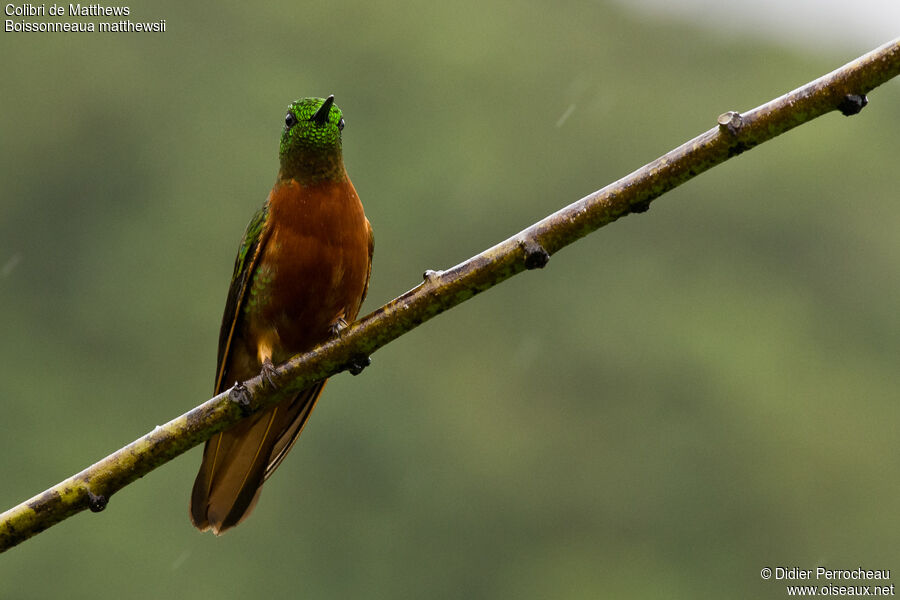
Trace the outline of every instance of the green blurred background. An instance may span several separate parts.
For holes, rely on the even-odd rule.
[[[0,598],[412,598],[785,597],[784,585],[759,579],[762,566],[900,568],[898,403],[900,207],[897,201],[900,86],[895,81],[871,93],[869,107],[852,119],[830,114],[709,172],[657,201],[649,213],[624,219],[555,255],[544,271],[524,273],[380,350],[363,376],[334,378],[300,442],[267,487],[252,518],[222,538],[196,533],[187,520],[188,495],[201,455],[196,449],[116,494],[102,515],[81,514],[0,556]],[[283,110],[297,96],[334,94],[346,115],[345,160],[376,232],[376,254],[366,313],[417,284],[423,271],[451,266],[712,127],[721,111],[751,108],[829,71],[888,39],[807,48],[775,42],[764,30],[736,34],[604,2],[350,2],[130,3],[132,21],[166,19],[165,34],[0,34],[0,183],[0,511],[13,506],[210,397],[221,313],[239,237],[274,180]]]

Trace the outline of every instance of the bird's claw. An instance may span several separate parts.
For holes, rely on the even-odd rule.
[[[274,366],[270,358],[266,358],[262,364],[260,375],[272,388],[278,387],[278,375]]]
[[[235,382],[234,386],[231,388],[229,396],[231,401],[235,402],[240,408],[242,412],[245,416],[250,413],[251,405],[251,396],[246,386],[245,386],[240,382]]]
[[[348,326],[347,321],[343,317],[339,317],[330,327],[331,334],[336,337],[340,335]]]

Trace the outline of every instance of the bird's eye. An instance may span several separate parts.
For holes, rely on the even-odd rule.
[[[293,113],[292,112],[288,112],[285,117],[285,124],[287,128],[291,128],[292,126],[296,124],[297,120]]]
[[[337,125],[339,130],[341,131],[344,129],[345,123],[343,118],[341,118],[338,123]]]

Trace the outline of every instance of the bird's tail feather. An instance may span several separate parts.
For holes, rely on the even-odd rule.
[[[193,524],[202,531],[210,529],[217,535],[238,524],[250,514],[258,499],[262,485],[282,461],[301,433],[325,385],[324,381],[300,392],[292,401],[281,403],[238,424],[234,427],[211,438],[205,445],[202,464],[193,487],[190,513]]]

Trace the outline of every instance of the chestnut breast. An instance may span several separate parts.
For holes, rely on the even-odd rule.
[[[277,183],[270,194],[267,226],[272,228],[259,259],[247,302],[249,338],[269,342],[273,351],[272,360],[277,363],[330,337],[336,322],[340,319],[350,322],[357,316],[367,284],[370,259],[370,229],[357,193],[347,176],[341,181],[304,186],[293,180]]]

